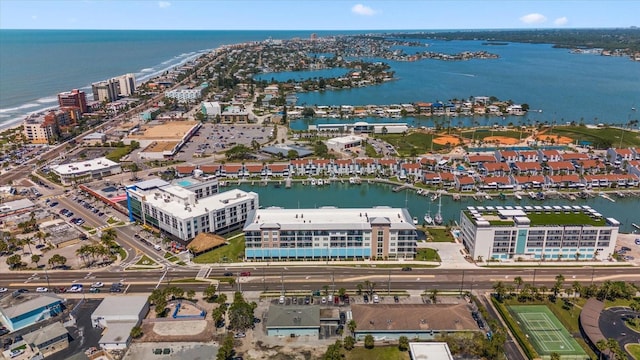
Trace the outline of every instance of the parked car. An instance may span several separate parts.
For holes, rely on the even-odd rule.
[[[74,284],[69,288],[68,292],[77,293],[82,292],[83,290],[83,285],[78,284]]]
[[[0,288],[0,293],[3,293],[8,291],[8,289],[3,287],[4,288]]]
[[[251,276],[251,273],[247,271],[243,271],[245,272],[241,272],[240,275],[243,276]]]
[[[404,267],[400,270],[405,271],[412,271],[412,268],[410,267]]]
[[[36,292],[45,293],[43,292],[48,292],[48,288],[44,287],[38,287],[37,289],[36,287]]]
[[[226,272],[225,271],[224,276],[230,277],[228,276],[233,276],[233,273],[231,272]]]
[[[91,287],[98,288],[100,288],[104,286],[104,283],[102,282],[96,282],[92,284]]]
[[[377,294],[373,294],[372,299],[373,303],[379,303],[379,299],[380,300],[378,295]]]
[[[238,332],[234,334],[234,338],[242,338],[246,337],[246,334],[243,332]]]

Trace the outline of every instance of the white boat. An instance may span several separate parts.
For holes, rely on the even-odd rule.
[[[311,179],[311,185],[314,186],[317,184],[316,181],[316,179]]]
[[[434,201],[439,198],[439,194],[437,193],[436,193],[431,197],[431,201]]]
[[[436,214],[434,219],[434,223],[437,225],[441,225],[443,223],[443,219],[441,213],[441,198],[439,198],[438,211]]]
[[[414,216],[413,219],[413,223],[414,225],[418,225],[418,218]]]
[[[533,192],[529,192],[528,195],[531,199],[536,199],[537,197],[537,195]]]
[[[323,186],[324,185],[324,181],[322,179],[318,179],[317,181],[317,185],[319,186]]]
[[[514,193],[514,197],[518,200],[522,200],[522,196],[518,193]]]
[[[433,219],[431,216],[430,212],[428,212],[428,213],[424,215],[424,220],[426,225],[432,225],[434,220]]]

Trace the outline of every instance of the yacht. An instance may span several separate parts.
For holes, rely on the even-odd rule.
[[[314,186],[316,185],[316,179],[311,179],[311,185]]]
[[[317,185],[319,186],[323,186],[324,185],[324,181],[322,179],[318,179],[317,181]]]
[[[413,219],[413,223],[414,225],[418,225],[418,218],[414,216]]]
[[[424,215],[424,220],[426,225],[432,225],[434,221],[430,213],[431,212],[429,212]]]
[[[439,199],[438,210],[438,211],[436,214],[434,219],[434,223],[437,225],[441,225],[443,223],[443,219],[441,213],[441,196]]]

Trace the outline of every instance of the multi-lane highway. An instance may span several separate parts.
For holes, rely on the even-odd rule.
[[[239,288],[244,291],[313,290],[321,289],[325,285],[337,289],[343,287],[353,291],[366,280],[376,283],[376,290],[382,293],[388,290],[473,290],[491,289],[494,283],[501,280],[506,284],[513,284],[514,278],[520,276],[525,282],[539,286],[544,285],[550,288],[555,282],[555,277],[561,273],[565,278],[565,287],[569,287],[575,280],[584,285],[602,282],[606,280],[635,282],[640,280],[640,268],[558,268],[516,269],[512,268],[461,270],[423,268],[415,268],[410,272],[397,269],[389,269],[346,266],[282,266],[274,264],[256,266],[214,266],[202,269],[178,268],[166,267],[162,269],[138,271],[117,271],[113,269],[94,271],[50,271],[46,274],[42,272],[16,272],[0,274],[0,286],[11,289],[24,288],[34,288],[39,286],[60,287],[78,283],[89,285],[93,282],[99,281],[106,284],[121,282],[127,285],[127,292],[149,292],[159,286],[179,283],[182,288],[202,291],[209,283],[205,281],[183,282],[200,275],[199,279],[216,279],[225,278],[225,273],[232,273],[236,283],[233,287],[222,284],[223,290],[230,290]],[[250,272],[250,276],[239,276],[241,272]]]

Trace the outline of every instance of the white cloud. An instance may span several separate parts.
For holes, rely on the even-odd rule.
[[[532,13],[523,16],[519,18],[520,21],[526,24],[538,24],[546,22],[547,18],[543,15],[538,13]]]
[[[568,22],[568,18],[566,17],[561,17],[554,20],[554,24],[560,26],[566,25]]]
[[[357,15],[370,16],[374,15],[376,12],[375,10],[368,6],[366,6],[362,4],[357,4],[352,7],[351,11]]]
[[[158,4],[159,7],[162,8],[167,8],[171,6],[171,3],[168,1],[159,1]]]

